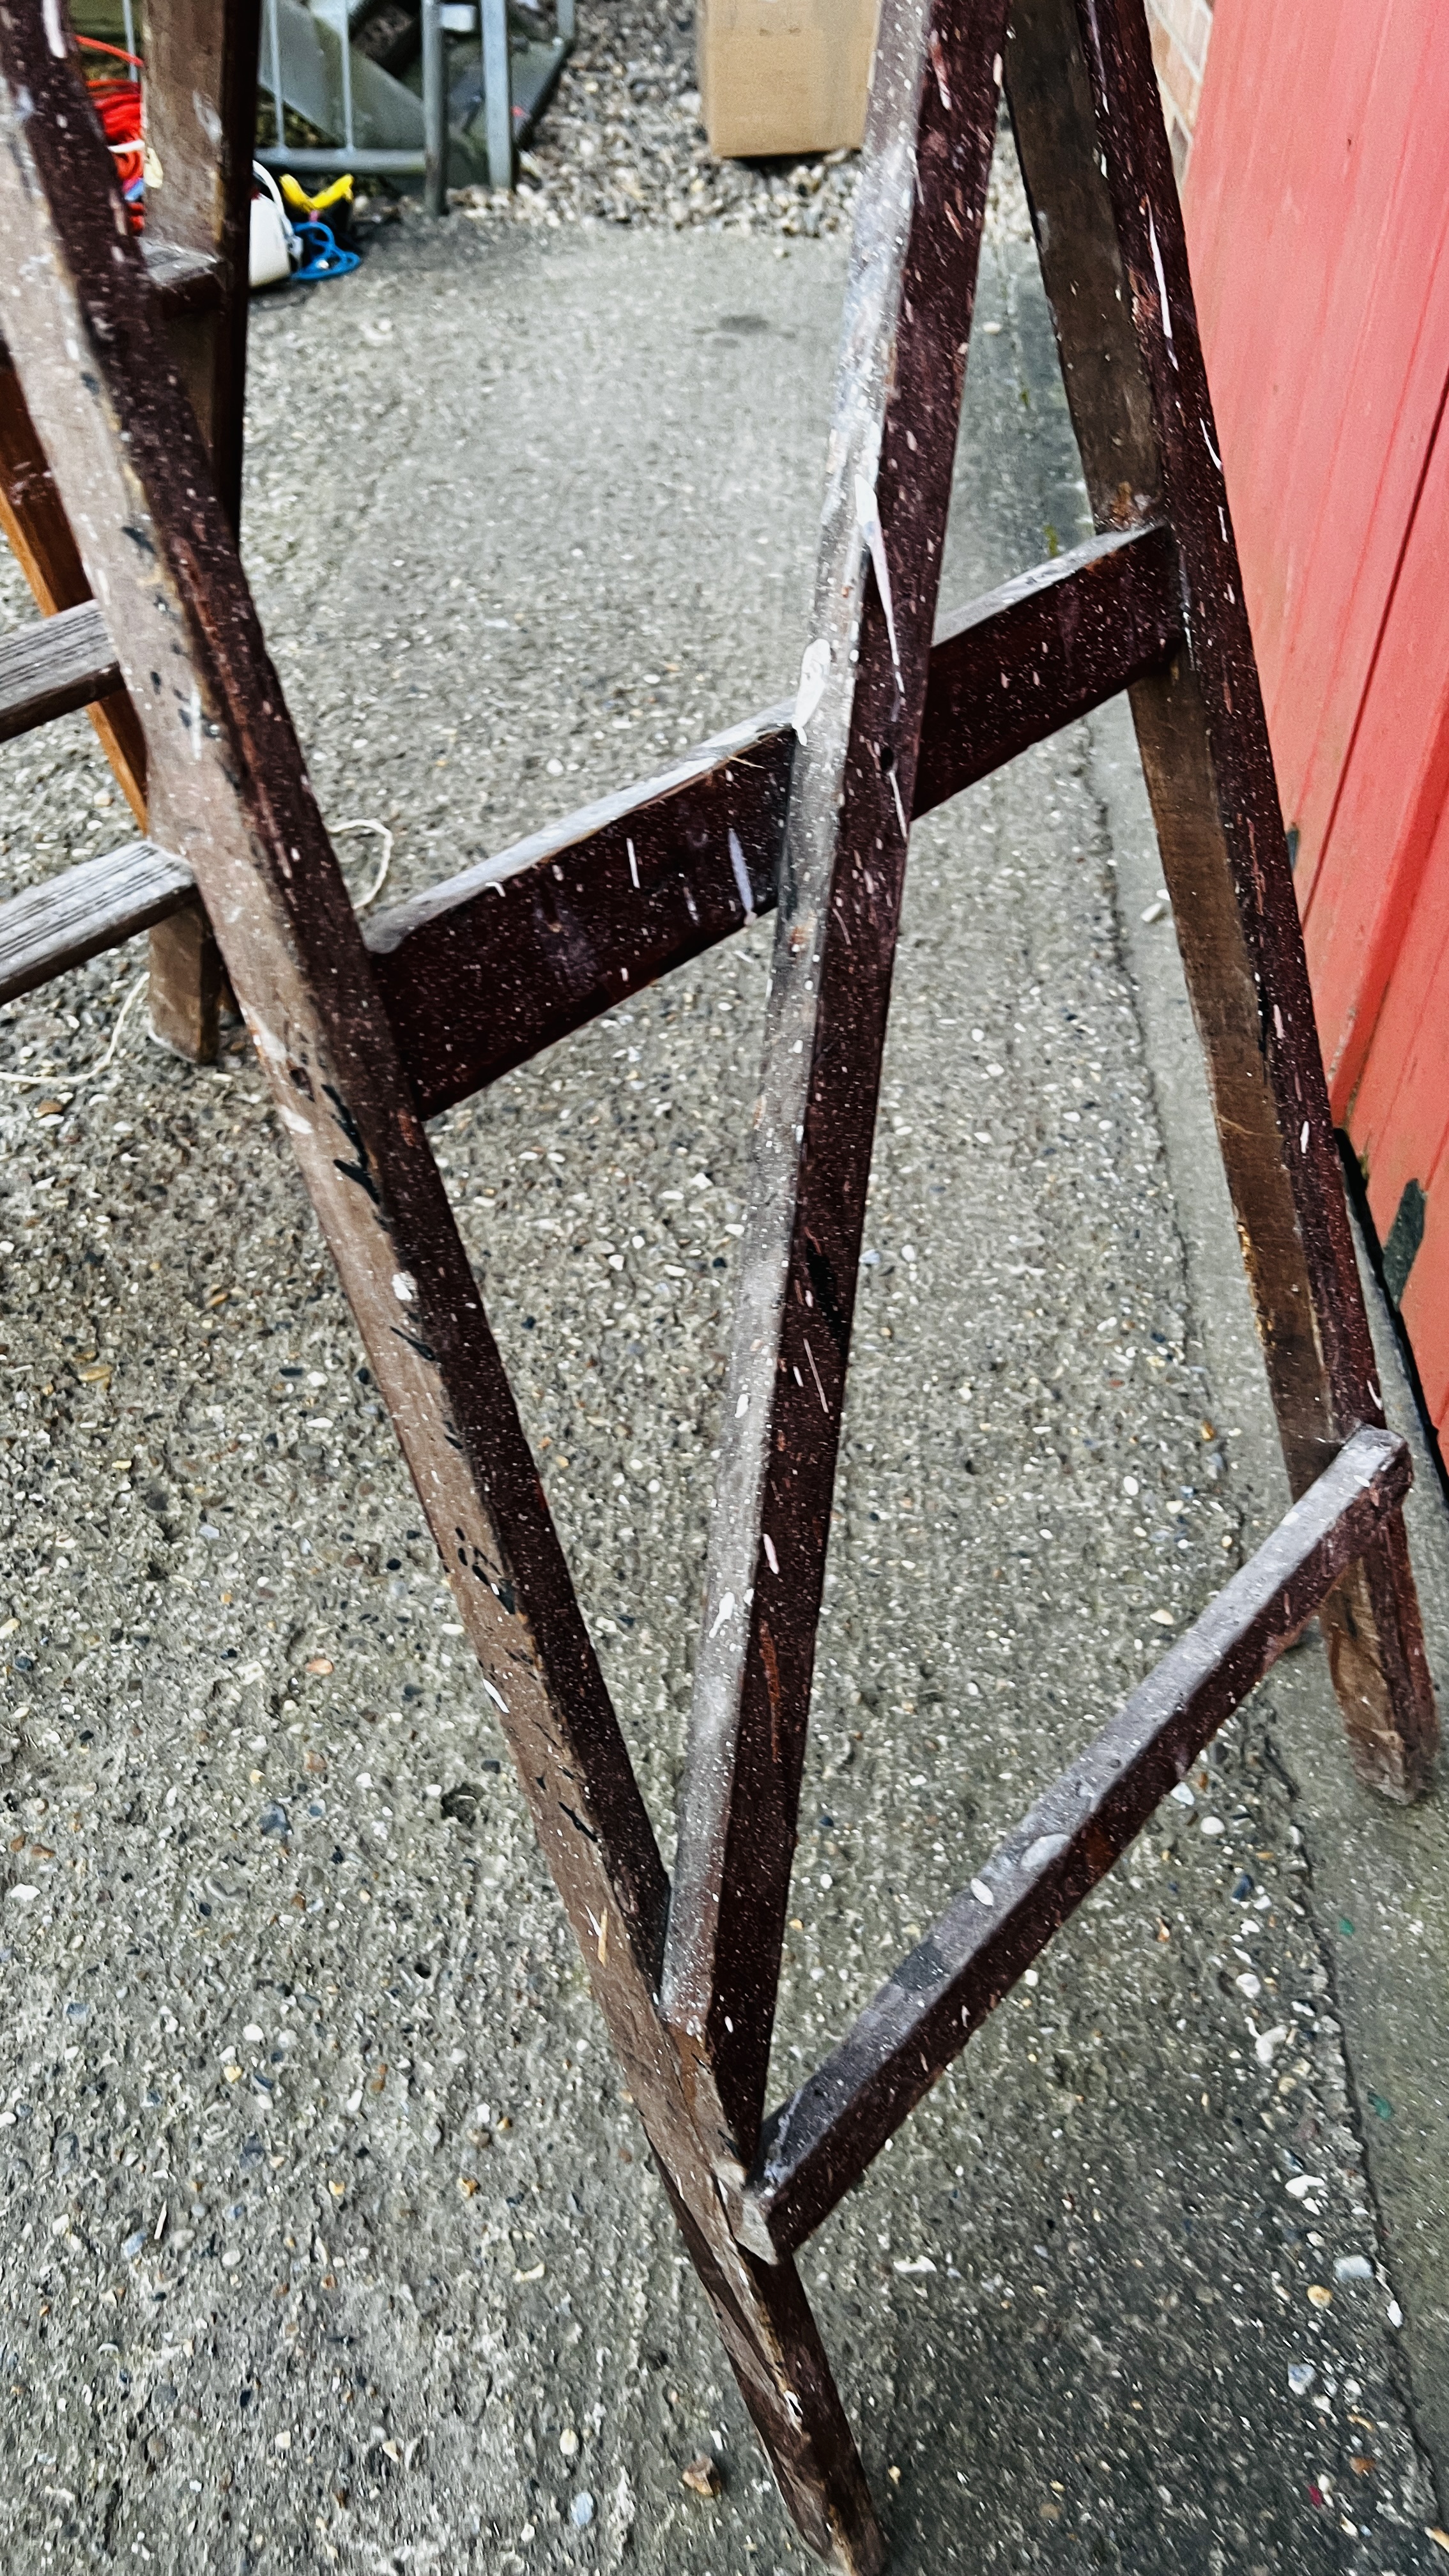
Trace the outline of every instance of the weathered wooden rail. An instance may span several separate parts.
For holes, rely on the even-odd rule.
[[[86,576],[108,607],[115,668],[138,731],[155,842],[90,864],[0,920],[0,994],[199,891],[429,1519],[523,1791],[693,2260],[791,2513],[809,2544],[843,2571],[882,2565],[885,2543],[793,2256],[1217,1728],[1317,1611],[1361,1774],[1394,1798],[1417,1794],[1437,1737],[1400,1509],[1410,1467],[1383,1424],[1140,0],[884,0],[810,634],[794,709],[775,708],[608,801],[380,917],[355,920],[176,367],[154,279],[120,230],[106,158],[39,0],[0,13],[0,222],[19,255],[0,274],[0,320]],[[767,2117],[765,2096],[856,1280],[910,820],[1106,698],[1129,689],[1295,1500],[1279,1528],[1118,1714],[1047,1792],[793,2099]],[[676,1861],[670,1888],[423,1122],[748,918],[777,910],[758,1114]],[[936,598],[998,95],[1004,78],[1099,536],[938,627]],[[71,627],[46,668],[0,663],[0,703],[99,684],[95,623]]]

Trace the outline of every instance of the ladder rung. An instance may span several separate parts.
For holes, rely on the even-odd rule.
[[[430,1118],[741,927],[746,914],[730,843],[733,838],[757,914],[773,908],[793,742],[790,707],[776,705],[652,779],[574,814],[499,855],[375,917],[364,930],[422,1114]],[[1126,687],[1171,652],[1181,636],[1175,549],[1169,531],[1156,525],[1096,539],[990,593],[940,626],[933,649],[914,810],[919,817]]]
[[[12,1000],[106,949],[118,945],[179,909],[195,892],[191,871],[175,858],[145,839],[84,862],[0,904],[0,1002]]]
[[[170,319],[215,309],[222,297],[221,265],[216,255],[193,251],[168,243],[143,239],[141,247],[145,266],[158,295],[163,313]],[[0,333],[0,368],[9,368],[13,362],[3,337]]]
[[[92,600],[28,624],[0,640],[0,741],[9,740],[108,695],[121,685],[121,677],[100,610]]]
[[[167,318],[213,309],[220,303],[222,287],[221,264],[215,254],[189,250],[178,245],[142,236],[142,256]]]
[[[365,933],[423,1115],[431,1117],[742,926],[746,914],[729,846],[734,835],[757,914],[772,909],[792,743],[788,708],[776,705],[659,777],[578,812],[491,860],[375,917]],[[1153,527],[1096,540],[986,596],[939,628],[932,659],[915,809],[923,814],[1126,686],[1169,652],[1179,636],[1172,539]],[[184,900],[192,881],[176,860],[144,843],[68,871],[0,908],[0,1000],[13,997],[158,920]],[[0,642],[0,741],[102,696],[120,681],[98,609],[90,601]]]
[[[875,2155],[1070,1914],[1114,1864],[1202,1749],[1315,1612],[1344,1570],[1364,1554],[1407,1492],[1413,1472],[1405,1442],[1383,1429],[1362,1428],[1065,1774],[1048,1789],[924,1940],[895,1970],[829,2058],[769,2120],[738,2219],[741,2239],[768,2261],[797,2249],[866,2170]]]

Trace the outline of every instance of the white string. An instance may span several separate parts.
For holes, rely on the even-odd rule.
[[[108,1068],[113,1060],[129,1013],[149,981],[149,968],[140,975],[121,1007],[109,1042],[103,1054],[94,1064],[75,1073],[56,1066],[25,1073],[0,1071],[0,1081],[23,1087],[57,1084],[68,1089],[75,1089],[96,1078]]]
[[[369,907],[379,894],[388,875],[395,835],[388,827],[375,820],[367,818],[357,818],[332,827],[334,838],[346,833],[367,832],[380,835],[384,844],[381,862],[373,882],[364,895],[355,900],[354,909],[359,913]]]

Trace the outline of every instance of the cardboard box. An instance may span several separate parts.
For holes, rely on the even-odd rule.
[[[868,87],[877,26],[878,0],[697,0],[697,56],[703,117],[711,149],[720,158],[753,158],[858,148],[863,140]]]

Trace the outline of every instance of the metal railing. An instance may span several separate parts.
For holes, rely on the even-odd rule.
[[[516,154],[541,114],[575,39],[575,0],[555,0],[555,34],[516,47],[510,40],[507,0],[421,0],[421,91],[416,91],[358,50],[351,38],[358,8],[339,0],[263,0],[259,84],[273,104],[274,139],[256,155],[266,166],[307,174],[349,169],[361,176],[422,177],[427,211],[442,214],[450,181],[485,178],[492,188],[512,188]],[[288,112],[322,140],[289,146],[285,131]],[[462,77],[450,79],[456,58]]]

